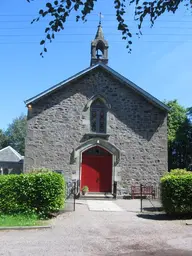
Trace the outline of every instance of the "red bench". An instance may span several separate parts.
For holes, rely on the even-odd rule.
[[[151,195],[153,199],[154,197],[155,199],[155,188],[154,190],[153,186],[147,186],[139,185],[141,186],[137,185],[132,185],[131,188],[131,195],[133,200],[135,197],[136,196],[144,196]]]

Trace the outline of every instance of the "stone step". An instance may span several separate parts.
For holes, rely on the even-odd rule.
[[[114,200],[114,198],[112,194],[110,193],[92,193],[90,192],[85,195],[80,195],[80,199],[83,200]]]

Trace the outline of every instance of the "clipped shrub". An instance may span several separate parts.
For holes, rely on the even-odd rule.
[[[181,175],[185,175],[190,173],[185,169],[181,169],[177,168],[177,169],[170,170],[172,171],[168,174],[171,175],[169,174],[174,175],[179,175],[177,176]]]
[[[161,198],[163,207],[167,214],[174,215],[192,214],[192,173],[188,172],[184,169],[175,169],[161,178],[161,190],[162,188]]]
[[[52,171],[48,168],[47,168],[41,167],[43,168],[35,168],[28,172],[28,174],[33,174],[42,173],[46,173]]]
[[[5,214],[22,213],[29,213],[33,212],[45,216],[52,212],[56,212],[64,206],[64,179],[62,175],[50,171],[46,172],[33,173],[17,175],[0,175],[0,212]]]

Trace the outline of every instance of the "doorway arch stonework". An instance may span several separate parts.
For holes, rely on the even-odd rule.
[[[87,150],[96,146],[98,146],[109,152],[112,156],[112,182],[117,181],[121,181],[121,170],[119,166],[118,168],[118,164],[120,160],[120,150],[114,145],[108,141],[103,139],[97,138],[93,138],[91,139],[86,141],[79,146],[73,151],[71,156],[72,172],[72,179],[77,180],[81,180],[81,172],[82,156],[83,152],[87,151]]]

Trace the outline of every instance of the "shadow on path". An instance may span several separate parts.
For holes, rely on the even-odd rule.
[[[179,216],[170,216],[164,213],[155,213],[157,214],[153,213],[155,214],[147,213],[139,213],[141,214],[137,214],[137,217],[145,219],[154,220],[164,221],[168,220],[166,221],[171,220],[180,220],[191,219],[192,217],[191,215]]]
[[[163,208],[161,207],[143,207],[143,211],[154,212],[162,212],[163,210]]]

